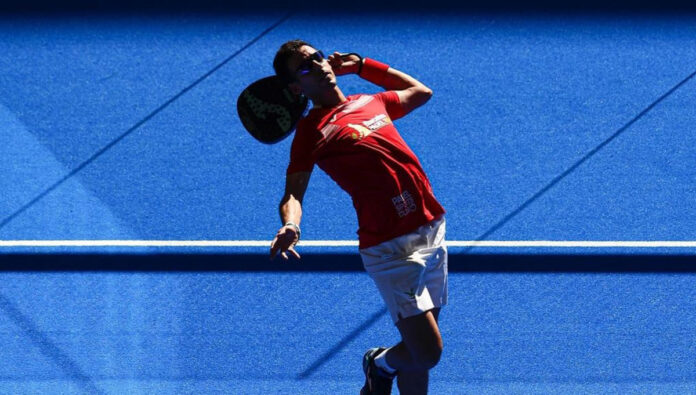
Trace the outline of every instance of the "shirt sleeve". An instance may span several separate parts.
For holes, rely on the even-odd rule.
[[[313,154],[314,142],[311,137],[312,137],[311,130],[308,129],[308,125],[301,120],[297,127],[292,143],[290,153],[290,160],[286,174],[290,174],[300,172],[312,172],[316,160]]]
[[[394,91],[385,91],[374,95],[375,98],[381,101],[384,105],[389,116],[393,121],[402,117],[406,114],[400,101],[398,94]]]

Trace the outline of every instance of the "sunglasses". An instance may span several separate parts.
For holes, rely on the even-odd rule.
[[[305,75],[309,73],[312,69],[315,63],[313,62],[322,63],[325,58],[323,52],[318,50],[312,54],[306,59],[302,62],[295,72],[297,74],[301,75]]]

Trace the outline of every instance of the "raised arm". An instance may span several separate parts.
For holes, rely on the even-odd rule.
[[[300,255],[294,250],[294,245],[299,241],[300,233],[300,224],[302,213],[302,201],[307,188],[311,172],[299,172],[286,175],[286,182],[285,193],[280,203],[279,210],[282,226],[277,233],[271,244],[270,257],[272,259],[280,252],[283,259],[288,260],[287,252],[289,251],[294,257],[299,259]]]
[[[393,68],[389,67],[383,80],[379,85],[387,90],[394,90],[398,95],[403,108],[406,114],[412,111],[418,107],[426,103],[432,96],[432,90],[411,76]]]
[[[386,90],[394,90],[398,95],[403,109],[406,114],[412,111],[416,108],[426,103],[432,96],[432,90],[422,83],[411,76],[403,72],[390,67],[387,65],[368,58],[361,58],[356,54],[344,55],[337,52],[329,56],[329,62],[337,75],[356,73],[365,79],[380,86]]]

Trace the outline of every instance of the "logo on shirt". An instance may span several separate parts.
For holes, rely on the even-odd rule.
[[[380,114],[367,121],[362,122],[362,124],[348,124],[347,126],[354,130],[351,133],[351,137],[355,140],[361,140],[366,137],[373,132],[378,130],[383,127],[391,123],[391,119],[387,115],[383,114]]]
[[[417,208],[414,199],[408,191],[404,191],[403,193],[391,199],[394,205],[396,210],[399,217],[403,217],[407,215],[412,212],[415,212]]]
[[[366,137],[370,134],[372,133],[372,131],[364,126],[359,124],[348,124],[347,126],[354,130],[351,133],[351,138],[355,140],[361,140]]]
[[[380,114],[367,121],[363,122],[364,125],[372,131],[375,131],[391,123],[390,118],[384,114]]]

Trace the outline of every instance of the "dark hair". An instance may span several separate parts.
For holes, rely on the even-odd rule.
[[[288,61],[294,54],[299,53],[299,49],[303,46],[307,46],[314,47],[310,44],[300,39],[296,39],[284,43],[277,52],[273,62],[273,66],[276,74],[283,82],[288,84],[296,80],[295,76],[288,68]]]

